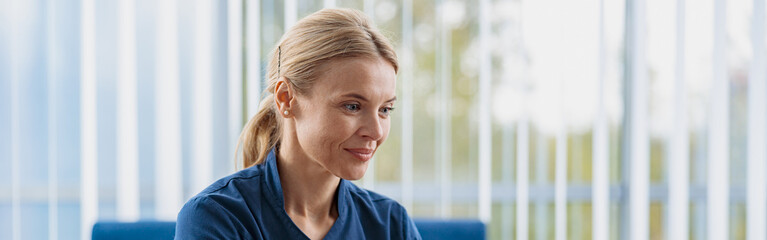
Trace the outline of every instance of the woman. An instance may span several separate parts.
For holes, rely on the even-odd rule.
[[[344,9],[320,10],[303,19],[287,32],[272,53],[268,68],[268,94],[261,103],[259,112],[247,124],[240,139],[243,150],[243,165],[246,169],[219,180],[186,203],[177,217],[176,239],[420,239],[420,235],[403,207],[387,197],[360,188],[348,181],[362,178],[374,153],[387,137],[391,122],[390,115],[395,99],[395,85],[398,66],[395,50],[360,11]]]

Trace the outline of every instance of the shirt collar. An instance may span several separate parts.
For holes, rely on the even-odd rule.
[[[273,148],[268,155],[264,161],[265,179],[266,187],[269,191],[268,198],[274,202],[275,206],[284,209],[284,199],[277,166],[276,153],[276,148]]]
[[[276,148],[273,148],[266,158],[264,163],[265,167],[265,179],[266,187],[269,191],[268,198],[278,207],[284,212],[284,197],[279,176],[279,173],[277,165]],[[337,191],[337,202],[338,216],[337,222],[345,218],[349,208],[350,200],[349,188],[351,183],[344,179],[341,179]]]

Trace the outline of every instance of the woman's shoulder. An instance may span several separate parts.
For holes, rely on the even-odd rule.
[[[203,205],[209,208],[220,208],[224,210],[237,211],[241,207],[248,207],[243,196],[253,197],[253,194],[259,194],[261,186],[260,182],[264,171],[262,165],[257,165],[249,168],[244,169],[225,177],[219,179],[191,198],[184,206],[181,211],[188,210],[197,209]]]
[[[258,206],[257,194],[260,194],[262,170],[258,165],[237,172],[216,181],[205,189],[187,201],[178,214],[176,230],[178,236],[202,236],[217,239],[250,239],[246,233],[255,228],[253,224],[249,222],[253,219],[251,208],[255,202]],[[248,196],[247,200],[244,196]]]
[[[218,198],[211,195],[198,195],[189,200],[182,208],[178,215],[176,220],[175,239],[252,239],[251,229],[245,226],[252,226],[243,220],[248,218],[247,211],[242,204],[235,203],[238,201],[226,201],[225,198]]]
[[[213,194],[220,194],[225,193],[233,188],[238,188],[242,183],[247,183],[249,187],[259,187],[259,185],[251,184],[255,181],[261,181],[260,177],[263,175],[265,170],[263,165],[259,164],[239,171],[225,177],[219,179],[207,187],[196,196],[203,196]]]
[[[383,227],[381,232],[377,232],[377,234],[384,234],[396,239],[420,239],[420,235],[412,220],[407,212],[405,207],[400,204],[396,201],[382,194],[369,190],[361,188],[349,182],[349,192],[354,205],[357,209],[357,217],[365,223],[369,231],[374,231],[376,223]]]

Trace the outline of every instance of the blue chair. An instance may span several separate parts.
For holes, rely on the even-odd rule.
[[[127,240],[131,239],[150,240],[162,240],[173,239],[175,231],[175,222],[145,221],[137,222],[99,222],[94,225],[92,235],[92,240]],[[415,219],[415,223],[424,240],[425,239],[485,239],[485,225],[481,222],[477,220],[439,220]]]
[[[92,233],[92,240],[127,240],[131,239],[150,240],[164,240],[173,239],[175,232],[175,222],[147,221],[140,221],[136,222],[98,222],[94,225]]]
[[[485,230],[485,224],[478,220],[449,220],[427,219],[414,219],[415,224],[424,240],[437,239],[486,239]]]

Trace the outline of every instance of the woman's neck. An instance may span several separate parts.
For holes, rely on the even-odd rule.
[[[338,214],[335,197],[341,179],[330,173],[323,167],[307,156],[299,149],[291,149],[298,144],[282,144],[279,150],[277,164],[284,197],[285,210],[292,218],[297,217],[302,217],[311,222],[322,222],[331,217],[334,221]]]

